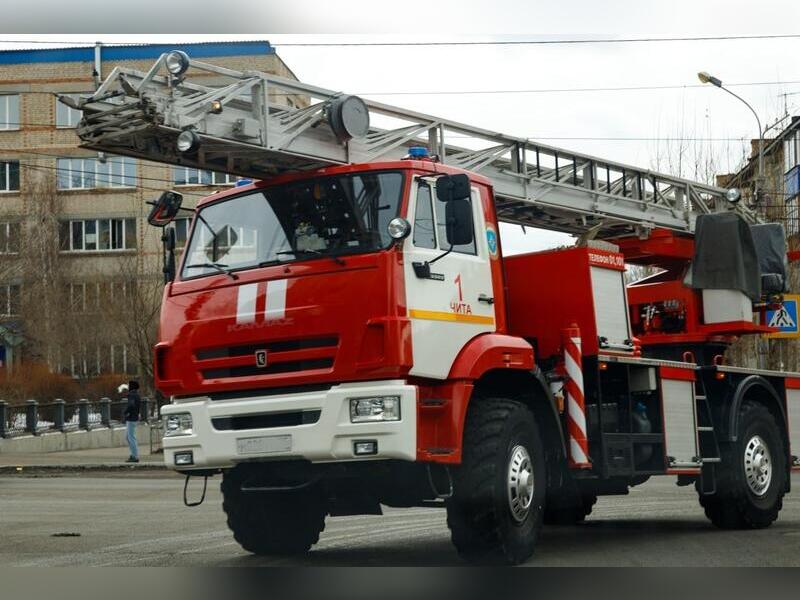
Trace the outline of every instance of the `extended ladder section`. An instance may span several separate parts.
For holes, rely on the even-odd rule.
[[[164,54],[147,73],[117,66],[92,96],[78,104],[84,115],[77,131],[85,148],[160,162],[202,168],[260,179],[291,170],[312,169],[328,165],[401,159],[411,146],[424,145],[443,163],[480,173],[493,181],[499,220],[571,233],[591,231],[604,238],[635,233],[643,236],[656,227],[692,233],[697,215],[731,208],[723,189],[494,132],[258,72],[241,72],[191,60],[180,52]],[[178,135],[186,129],[195,133],[192,151],[180,152],[176,145]],[[740,204],[735,207],[749,222],[756,222],[756,215]]]

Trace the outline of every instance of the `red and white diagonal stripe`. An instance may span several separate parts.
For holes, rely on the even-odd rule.
[[[582,371],[581,342],[580,334],[577,328],[564,329],[564,353],[565,369],[567,378],[565,382],[567,422],[567,426],[569,438],[570,466],[577,468],[589,468],[591,464],[588,457],[588,443],[586,431],[584,388]]]

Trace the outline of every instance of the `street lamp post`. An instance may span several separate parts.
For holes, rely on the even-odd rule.
[[[703,83],[709,83],[721,89],[734,97],[747,106],[754,116],[757,122],[759,135],[758,140],[758,173],[754,188],[754,194],[756,203],[760,202],[760,195],[763,183],[764,176],[763,165],[763,149],[764,137],[760,119],[757,113],[749,103],[739,96],[722,85],[722,81],[706,72],[698,72],[698,78]]]

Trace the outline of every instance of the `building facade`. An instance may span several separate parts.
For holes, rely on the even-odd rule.
[[[103,46],[60,49],[0,51],[0,360],[6,369],[27,360],[46,362],[52,371],[87,379],[103,373],[132,373],[147,380],[151,374],[151,348],[157,322],[162,283],[162,232],[146,224],[147,202],[166,189],[176,189],[183,193],[188,208],[213,191],[235,184],[235,176],[100,154],[80,148],[75,129],[82,114],[58,101],[55,94],[89,94],[116,65],[147,71],[162,53],[180,48],[193,58],[237,70],[255,70],[295,78],[267,41],[170,45]],[[185,244],[189,219],[181,218],[174,223],[178,246]],[[214,85],[213,77],[191,74],[188,78]]]

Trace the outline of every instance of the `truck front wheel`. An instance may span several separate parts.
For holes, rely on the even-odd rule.
[[[224,473],[221,488],[223,499],[223,509],[227,516],[227,524],[236,540],[245,550],[258,555],[289,555],[304,554],[317,542],[325,524],[326,506],[323,496],[314,487],[285,491],[243,491],[242,487],[251,478],[254,465],[242,464]]]
[[[716,493],[712,495],[700,495],[700,502],[708,518],[718,527],[726,529],[750,529],[767,527],[778,518],[786,485],[786,448],[779,428],[773,415],[763,404],[747,401],[743,404],[739,417],[739,439],[722,447],[722,461],[716,473]]]
[[[541,527],[546,484],[545,464],[541,440],[533,414],[526,406],[512,400],[500,398],[474,398],[469,409],[465,426],[462,464],[454,476],[454,494],[447,502],[447,520],[453,543],[460,555],[471,562],[519,564],[531,556]]]

